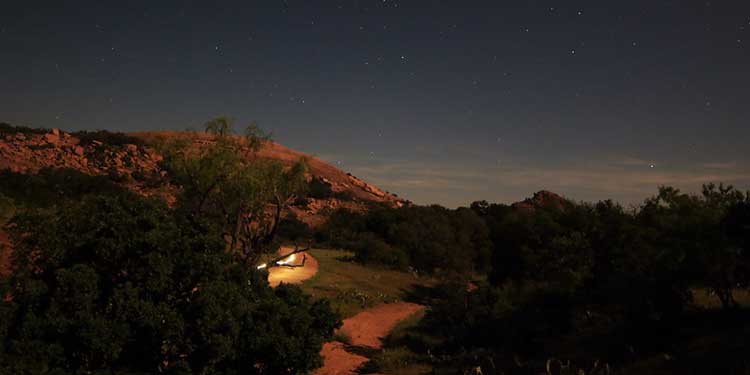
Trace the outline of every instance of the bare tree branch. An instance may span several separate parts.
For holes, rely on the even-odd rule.
[[[301,248],[296,244],[294,250],[291,252],[276,258],[266,263],[264,268],[270,268],[282,266],[290,268],[304,267],[306,260],[306,255],[303,259],[302,263],[297,265],[284,263],[279,263],[282,261],[293,255],[298,253],[302,253],[310,250],[312,244],[308,243],[307,247]]]

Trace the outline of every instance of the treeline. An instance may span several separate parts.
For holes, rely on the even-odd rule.
[[[589,374],[596,362],[624,369],[645,358],[674,350],[679,343],[703,335],[719,341],[705,357],[679,358],[671,366],[717,369],[716,373],[750,368],[742,353],[747,351],[747,315],[739,306],[734,293],[750,287],[750,196],[731,187],[706,185],[700,195],[685,194],[666,186],[636,209],[627,210],[610,200],[591,204],[563,200],[518,207],[481,201],[455,211],[439,207],[383,208],[361,215],[338,211],[317,235],[320,240],[355,251],[358,261],[400,267],[411,267],[440,277],[445,282],[420,298],[432,307],[421,324],[404,343],[417,353],[431,353],[421,359],[449,373],[480,365],[486,373],[525,373],[542,369],[550,357],[571,359]],[[696,308],[695,294],[705,291],[718,299],[726,312],[721,318]]]
[[[488,270],[491,253],[491,244],[486,226],[480,217],[474,212],[467,208],[451,210],[438,206],[408,206],[400,208],[377,207],[361,215],[342,209],[333,212],[326,223],[316,231],[315,237],[318,242],[329,246],[354,250],[356,259],[364,263],[380,264],[400,269],[411,268],[420,272],[433,273],[463,273]]]

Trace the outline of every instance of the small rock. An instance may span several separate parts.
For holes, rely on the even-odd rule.
[[[55,135],[55,136],[59,137],[60,133],[59,129],[57,128],[53,128],[51,132],[51,134]]]
[[[74,153],[79,156],[83,156],[84,154],[84,148],[80,146],[76,146],[74,149]]]

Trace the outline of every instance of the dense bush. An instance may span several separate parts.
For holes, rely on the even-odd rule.
[[[0,368],[2,373],[161,373],[286,374],[304,373],[322,364],[318,353],[324,340],[330,338],[339,321],[326,301],[313,302],[296,287],[286,285],[272,290],[265,279],[266,274],[236,262],[225,250],[225,243],[212,223],[203,222],[198,218],[182,218],[163,204],[145,200],[129,193],[89,196],[78,201],[65,203],[53,209],[27,211],[18,215],[11,226],[14,243],[14,273],[9,280],[3,280],[0,292],[5,298],[0,304]]]
[[[7,123],[0,123],[0,136],[11,135],[15,135],[16,133],[20,133],[25,135],[40,134],[45,134],[49,132],[49,129],[41,128],[34,128],[23,126],[14,126]]]
[[[350,201],[354,199],[350,192],[344,191],[338,192],[333,190],[331,184],[318,177],[312,178],[308,184],[307,193],[307,197],[315,199],[326,199],[335,198],[344,201]]]
[[[292,213],[280,220],[277,233],[278,237],[284,240],[295,242],[311,239],[313,235],[312,230],[308,224],[298,219],[297,216]]]
[[[15,206],[14,201],[10,198],[6,196],[0,191],[0,225],[4,224],[8,220],[15,214]]]
[[[0,192],[14,201],[18,205],[29,207],[48,207],[66,200],[75,200],[89,194],[108,194],[122,191],[121,187],[117,185],[106,176],[93,176],[71,169],[57,169],[48,168],[40,170],[37,174],[28,174],[13,172],[6,170],[0,170]]]
[[[379,237],[372,233],[362,233],[357,241],[353,243],[351,248],[356,254],[355,259],[363,263],[374,264],[380,264],[392,267],[398,269],[406,269],[409,265],[409,259],[407,254],[401,249],[392,247]]]
[[[449,210],[438,206],[412,206],[399,208],[378,207],[360,215],[342,209],[332,213],[328,222],[319,229],[316,238],[333,246],[353,249],[360,260],[400,267],[408,260],[408,265],[420,271],[434,273],[440,271],[443,275],[453,274],[465,277],[474,270],[484,270],[489,264],[490,252],[490,244],[485,224],[475,213],[468,209]]]
[[[706,185],[700,195],[684,194],[673,188],[664,187],[637,210],[627,211],[609,200],[593,204],[573,204],[538,206],[531,209],[518,209],[507,205],[476,202],[470,207],[486,223],[492,243],[492,261],[488,279],[469,288],[464,284],[442,285],[426,302],[432,306],[419,328],[420,335],[433,338],[416,343],[416,350],[429,351],[443,360],[434,364],[438,371],[459,371],[481,363],[506,373],[527,373],[533,369],[543,369],[547,358],[560,355],[579,363],[592,363],[597,360],[624,367],[638,358],[648,358],[681,345],[686,338],[697,335],[725,335],[718,341],[730,354],[750,350],[746,343],[735,343],[747,331],[746,313],[739,312],[733,294],[738,288],[746,288],[750,279],[750,197],[730,187]],[[709,313],[689,308],[694,288],[706,288],[719,298],[724,307],[726,324],[720,323]],[[672,366],[690,368],[689,362],[673,362]],[[735,366],[728,360],[720,365],[724,369]],[[699,361],[703,369],[714,365]]]
[[[106,145],[115,146],[122,146],[126,144],[132,144],[142,146],[146,143],[142,139],[118,132],[112,132],[105,130],[97,130],[95,131],[80,131],[72,133],[72,135],[79,139],[81,145],[85,146],[91,144],[95,141],[101,142]]]
[[[308,185],[308,189],[307,196],[311,198],[318,199],[325,199],[330,198],[334,195],[334,191],[332,189],[331,184],[328,183],[319,178],[314,177],[310,181]]]

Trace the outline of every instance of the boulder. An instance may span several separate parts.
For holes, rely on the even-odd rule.
[[[44,139],[47,143],[51,144],[56,145],[59,143],[60,139],[59,140],[59,135],[57,135],[53,133],[49,133],[44,135]]]

